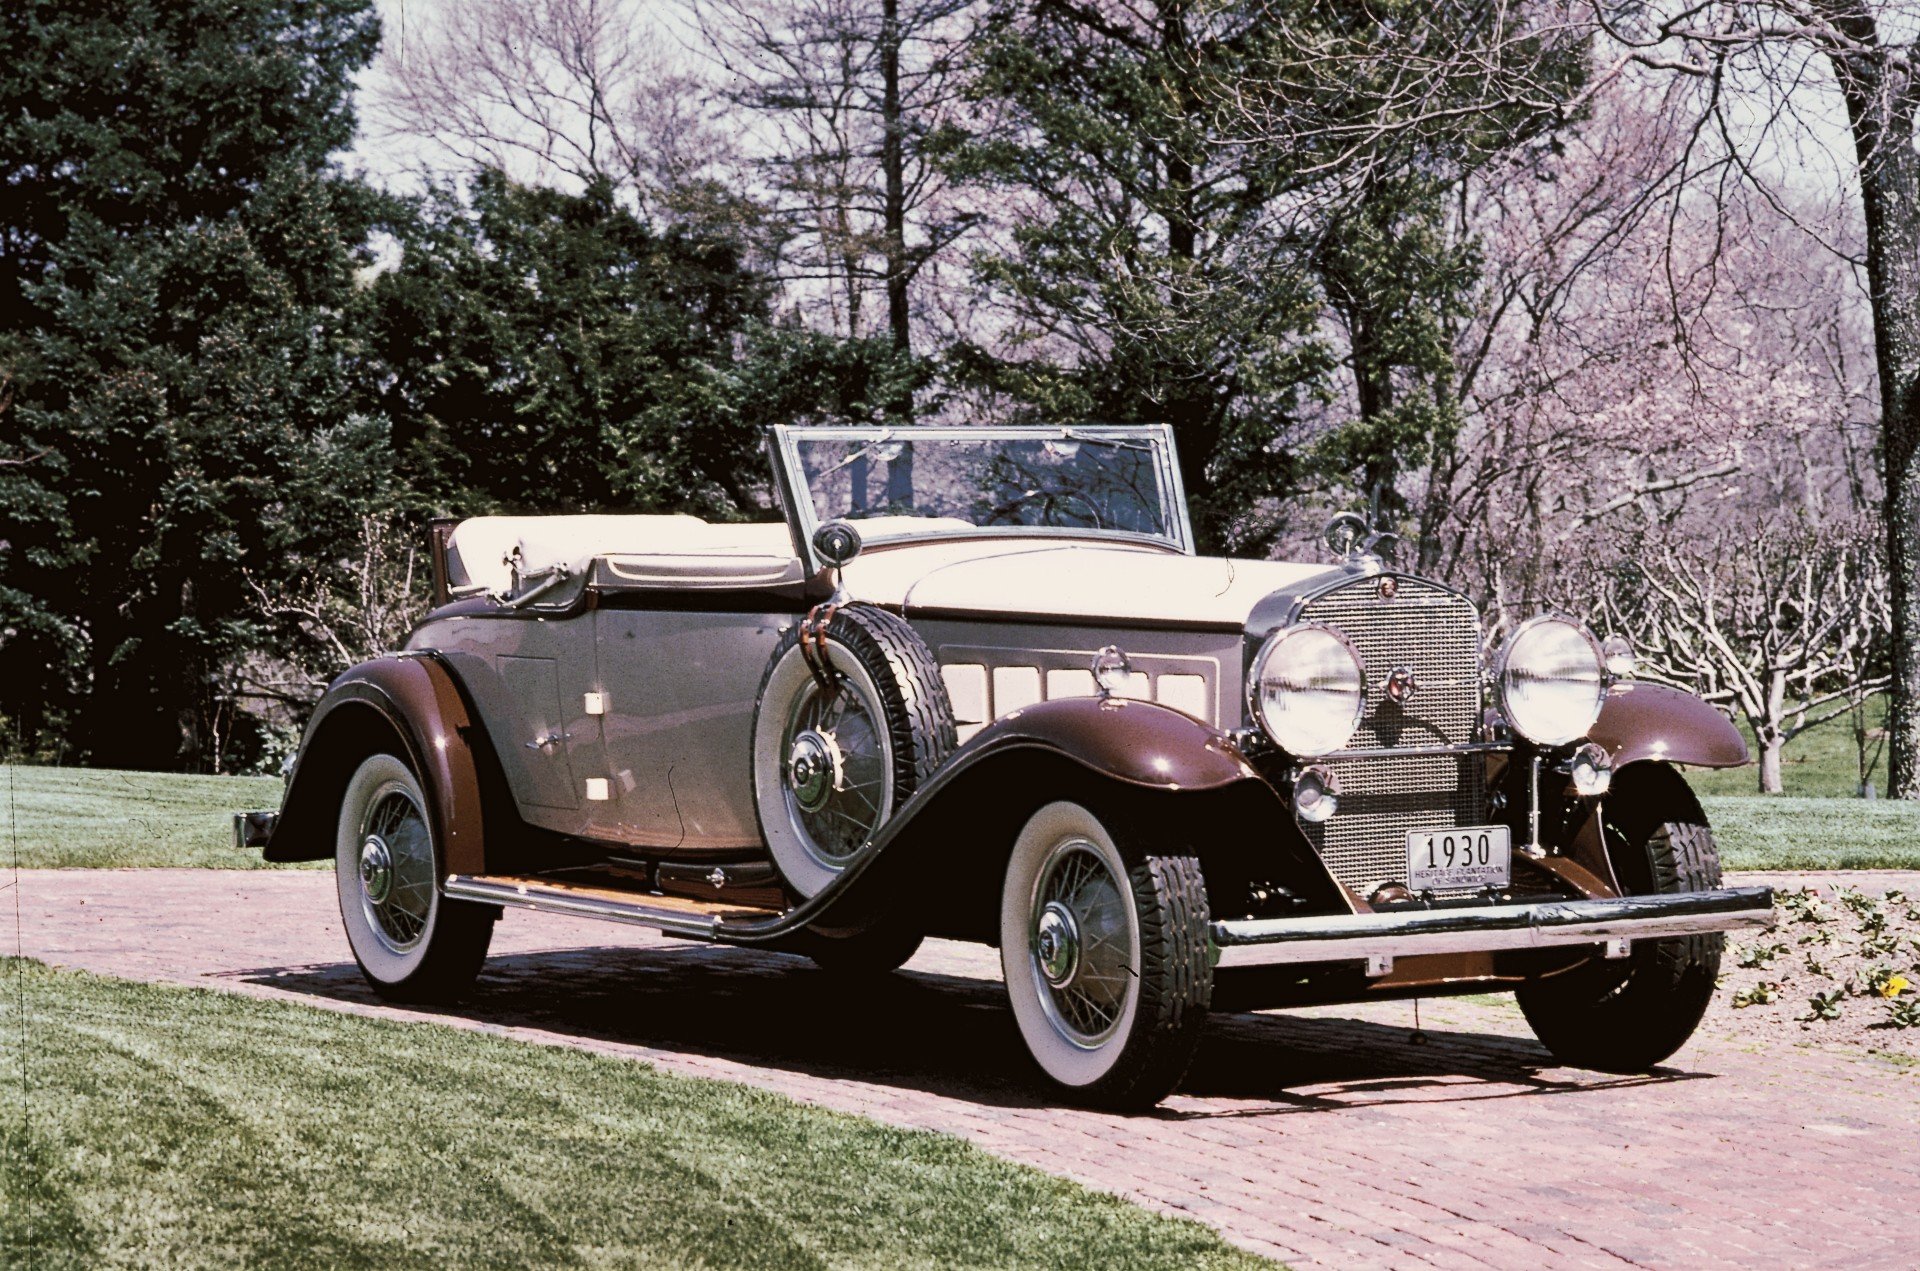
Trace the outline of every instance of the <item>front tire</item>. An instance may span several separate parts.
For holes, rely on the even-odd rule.
[[[1210,1002],[1212,970],[1208,946],[1208,907],[1199,861],[1190,855],[1123,853],[1111,829],[1085,805],[1058,801],[1041,808],[1027,821],[1016,840],[1003,885],[1000,933],[1003,971],[1016,1024],[1034,1060],[1049,1079],[1079,1101],[1119,1109],[1148,1108],[1170,1093],[1184,1074],[1197,1048]]]
[[[1618,1073],[1644,1072],[1671,1056],[1693,1035],[1711,1000],[1719,972],[1724,936],[1715,933],[1653,941],[1636,941],[1625,960],[1594,959],[1563,974],[1521,985],[1516,999],[1539,1040],[1558,1058],[1571,1065]],[[1630,776],[1603,807],[1603,832],[1615,871],[1626,894],[1669,894],[1714,889],[1721,885],[1721,865],[1709,825],[1681,776],[1664,765]]]
[[[413,769],[395,754],[377,753],[364,760],[348,781],[342,800],[336,836],[336,875],[341,914],[353,955],[375,993],[392,1000],[417,1002],[450,1000],[469,988],[485,959],[498,909],[446,899],[439,893],[443,870],[427,794]]]

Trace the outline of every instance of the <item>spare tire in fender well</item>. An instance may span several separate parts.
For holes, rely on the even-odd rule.
[[[1157,704],[1119,699],[1063,699],[1005,716],[968,742],[883,829],[872,864],[827,911],[856,926],[880,909],[905,905],[923,913],[929,933],[992,943],[997,937],[1000,881],[1016,834],[1034,809],[1060,799],[1080,802],[1201,857],[1217,916],[1232,916],[1235,894],[1251,881],[1283,882],[1312,912],[1352,912],[1351,904],[1295,824],[1281,797],[1217,731]]]
[[[434,825],[449,872],[482,873],[486,871],[480,764],[498,764],[452,672],[434,655],[409,653],[385,656],[351,667],[330,685],[308,724],[273,835],[263,853],[268,861],[285,862],[327,859],[334,854],[335,817],[347,781],[359,763],[377,750],[397,753],[413,766],[430,796]]]

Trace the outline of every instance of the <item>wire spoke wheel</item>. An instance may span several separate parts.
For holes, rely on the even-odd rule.
[[[1095,1047],[1112,1036],[1119,1023],[1131,984],[1138,974],[1132,951],[1137,946],[1132,902],[1094,844],[1076,836],[1057,843],[1042,869],[1033,898],[1030,949],[1036,974],[1045,985],[1050,1018],[1066,1039],[1082,1047]]]
[[[408,786],[396,781],[383,784],[374,792],[361,818],[358,878],[361,902],[373,931],[392,952],[403,953],[415,947],[424,935],[432,912],[437,881],[430,833],[424,811]]]
[[[411,1001],[450,1001],[470,987],[487,953],[497,909],[445,898],[440,893],[441,863],[434,834],[430,797],[418,774],[397,754],[378,752],[366,756],[348,779],[341,797],[335,837],[335,871],[340,913],[354,957],[371,986],[384,998]]]
[[[791,707],[780,774],[788,816],[811,854],[823,865],[839,867],[863,846],[878,827],[891,799],[891,757],[882,724],[883,711],[868,685],[843,673],[830,688],[810,678]]]
[[[1031,813],[1012,844],[1001,893],[1000,956],[1010,1004],[1026,1049],[1046,1076],[1079,1101],[1110,1107],[1147,1107],[1174,1088],[1195,1051],[1211,995],[1212,977],[1205,884],[1198,859],[1121,811],[1109,822],[1085,804],[1057,800]]]

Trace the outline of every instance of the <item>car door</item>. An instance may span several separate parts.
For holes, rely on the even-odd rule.
[[[596,612],[599,668],[608,694],[604,728],[607,764],[617,795],[601,814],[609,818],[610,838],[651,845],[677,856],[737,856],[762,846],[753,800],[751,764],[752,722],[759,683],[782,626],[797,619],[789,613],[728,610],[724,597],[712,598],[712,608],[682,608],[656,597],[636,596],[623,608],[616,597]]]

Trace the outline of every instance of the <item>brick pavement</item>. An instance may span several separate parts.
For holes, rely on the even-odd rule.
[[[1426,1267],[1910,1268],[1920,1264],[1920,1206],[1915,1206],[1920,1070],[1809,1046],[1759,1046],[1733,1037],[1714,1015],[1696,1040],[1656,1074],[1625,1078],[1556,1067],[1504,999],[1430,1001],[1421,1006],[1424,1040],[1412,1036],[1413,1005],[1398,1003],[1216,1017],[1184,1088],[1153,1114],[1124,1118],[1054,1105],[1037,1091],[999,988],[994,953],[974,946],[932,941],[901,975],[853,995],[800,959],[682,943],[611,925],[517,912],[502,919],[479,995],[455,1012],[398,1011],[371,998],[349,959],[326,872],[27,871],[18,875],[22,951],[50,962],[130,978],[192,984],[388,1017],[420,1019],[638,1058],[675,1072],[739,1081],[896,1124],[954,1132],[1002,1155],[1213,1225],[1241,1245],[1303,1266]],[[1920,894],[1920,876],[1874,881]]]

